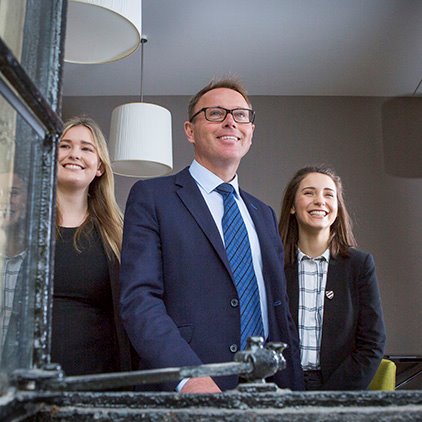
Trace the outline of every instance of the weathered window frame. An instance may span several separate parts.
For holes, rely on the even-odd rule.
[[[36,151],[36,155],[30,164],[29,197],[27,233],[29,237],[28,258],[24,269],[25,281],[35,294],[28,301],[33,313],[33,339],[32,360],[24,369],[43,368],[49,364],[51,299],[53,258],[55,198],[55,177],[56,147],[62,128],[62,122],[58,113],[60,106],[64,35],[67,1],[27,0],[22,6],[25,10],[24,34],[20,61],[0,37],[0,94],[17,113],[16,122],[16,138],[24,139],[23,144],[31,144],[30,148]],[[6,388],[11,373],[2,373],[1,389]]]

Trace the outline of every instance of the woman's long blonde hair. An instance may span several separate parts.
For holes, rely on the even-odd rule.
[[[88,194],[88,217],[75,233],[74,246],[78,250],[78,241],[82,234],[88,234],[93,226],[97,229],[101,237],[106,254],[110,259],[114,255],[119,262],[122,241],[123,221],[122,213],[115,199],[114,186],[114,178],[111,167],[111,163],[105,138],[98,124],[91,118],[84,116],[77,116],[67,120],[64,124],[64,128],[62,134],[62,138],[68,130],[76,126],[83,126],[90,130],[97,150],[98,156],[103,168],[103,172],[101,176],[95,178],[90,184]],[[62,217],[59,205],[57,202],[56,217],[56,232],[58,232]]]

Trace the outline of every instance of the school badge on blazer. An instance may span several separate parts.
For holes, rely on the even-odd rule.
[[[329,299],[330,300],[334,298],[334,292],[330,290],[331,291],[326,291],[325,296],[326,294],[327,299]]]

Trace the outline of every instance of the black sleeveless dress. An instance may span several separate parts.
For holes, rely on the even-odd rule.
[[[54,274],[53,313],[52,326],[52,339],[51,362],[59,363],[67,376],[119,371],[119,354],[114,327],[112,295],[107,258],[99,234],[93,229],[91,235],[82,238],[79,245],[82,252],[76,251],[73,245],[73,236],[78,228],[60,228],[60,235],[56,240]]]

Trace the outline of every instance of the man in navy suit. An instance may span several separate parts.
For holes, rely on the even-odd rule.
[[[253,196],[239,189],[237,171],[240,161],[250,148],[254,129],[254,112],[244,89],[237,81],[229,79],[211,82],[193,97],[189,105],[189,120],[184,125],[185,133],[195,152],[191,166],[172,176],[137,182],[131,190],[126,207],[121,272],[121,316],[132,343],[140,357],[141,367],[145,369],[187,366],[232,361],[235,353],[240,349],[240,322],[239,299],[224,245],[222,218],[224,212],[223,197],[214,189],[223,182],[230,183],[235,189],[235,199],[246,226],[251,247],[253,267],[256,275],[265,340],[286,342],[289,347],[284,353],[287,363],[286,369],[277,373],[272,381],[285,388],[303,389],[303,376],[300,364],[297,333],[289,311],[283,265],[283,251],[273,210]],[[180,391],[184,393],[213,393],[235,388],[239,381],[237,376],[188,378],[179,383],[166,383],[159,388]]]

